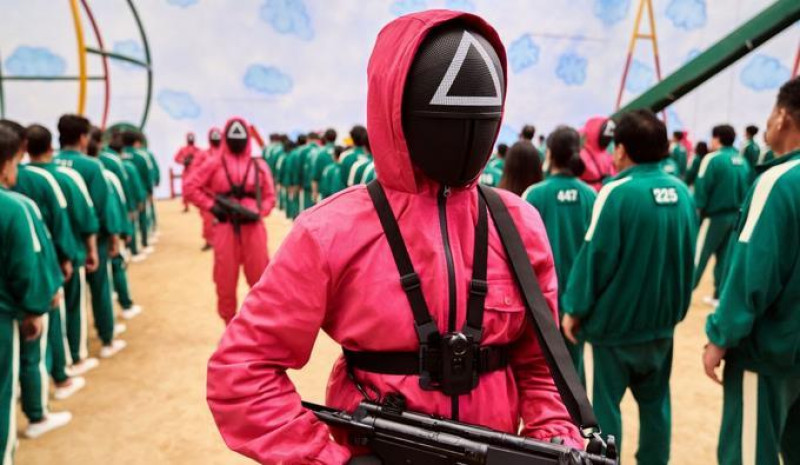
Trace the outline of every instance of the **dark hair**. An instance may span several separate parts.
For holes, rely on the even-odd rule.
[[[25,133],[25,128],[19,123],[15,121],[7,119],[0,119],[0,125],[5,127],[11,130],[15,133],[22,143],[26,140]]]
[[[116,130],[112,130],[109,136],[108,148],[114,151],[114,152],[121,153],[123,149],[124,145],[122,139],[122,133]]]
[[[752,138],[756,136],[759,131],[758,127],[754,125],[748,125],[745,129],[746,134]]]
[[[506,155],[509,148],[507,144],[502,143],[497,145],[497,151],[499,158],[504,158]]]
[[[271,133],[269,136],[269,140],[272,142],[277,142],[281,140],[281,138],[280,134],[276,133]]]
[[[315,132],[309,132],[307,136],[309,140],[319,140],[320,138],[320,137],[319,133],[314,131]]]
[[[355,146],[362,147],[366,145],[368,137],[367,134],[367,130],[364,126],[358,125],[354,125],[350,132],[350,136]]]
[[[800,126],[800,75],[786,82],[780,89],[777,97],[776,106],[786,109],[797,126]]]
[[[73,114],[67,114],[60,117],[58,122],[59,142],[62,147],[75,145],[79,142],[81,137],[90,133],[91,125],[88,119],[82,116]]]
[[[301,134],[299,136],[298,134],[296,145],[305,145],[308,141],[307,135]]]
[[[37,124],[32,124],[25,131],[25,137],[27,140],[27,151],[31,157],[37,157],[46,153],[52,149],[52,133],[44,126]]]
[[[341,154],[345,151],[345,147],[336,145],[334,148],[334,156],[335,160],[339,160]]]
[[[325,131],[324,136],[324,140],[329,143],[335,143],[337,137],[337,133],[334,129],[330,128]]]
[[[121,136],[121,140],[124,147],[132,147],[139,139],[138,135],[135,131],[131,130],[127,130],[122,132]]]
[[[87,155],[94,157],[98,157],[102,144],[102,131],[96,127],[92,127],[89,134],[89,142],[87,150]]]
[[[705,141],[701,141],[696,144],[694,151],[695,155],[696,156],[702,159],[704,156],[708,154],[709,150],[707,143]]]
[[[546,138],[545,137],[544,135],[539,135],[538,139],[539,139],[540,142],[544,142]]]
[[[712,130],[712,137],[717,138],[723,146],[729,147],[733,145],[736,138],[736,133],[734,128],[730,125],[725,124],[716,126]]]
[[[685,133],[682,131],[674,131],[673,133],[673,137],[678,141],[682,141],[684,139]]]
[[[532,140],[534,137],[536,131],[534,126],[532,125],[525,125],[522,129],[520,134],[522,138],[526,139],[527,140]]]
[[[541,163],[538,150],[528,142],[522,141],[514,144],[509,150],[507,154],[502,177],[499,183],[499,187],[510,191],[520,196],[530,185],[540,182],[543,178]]]
[[[0,125],[0,166],[4,165],[7,162],[15,157],[21,146],[21,138],[11,129],[5,125]]]
[[[618,119],[614,132],[614,142],[624,147],[630,159],[636,164],[655,162],[662,160],[668,156],[669,144],[667,138],[667,132],[665,124],[657,118],[653,111],[642,109],[625,113]]]
[[[559,126],[548,136],[547,143],[547,147],[550,152],[550,160],[552,165],[558,169],[574,176],[581,176],[585,170],[585,166],[580,157],[581,141],[581,137],[577,130],[568,126]]]

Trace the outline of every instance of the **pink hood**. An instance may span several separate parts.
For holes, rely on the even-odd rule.
[[[586,182],[599,191],[603,184],[603,179],[615,175],[616,171],[613,165],[613,160],[611,156],[605,148],[601,148],[599,142],[600,134],[603,124],[609,119],[606,117],[593,117],[588,120],[581,132],[584,137],[584,144],[580,155],[586,167],[581,179]]]
[[[495,29],[481,18],[472,14],[448,10],[429,10],[423,12],[400,17],[384,27],[379,34],[368,65],[368,79],[367,126],[371,148],[374,155],[376,175],[384,186],[403,192],[418,193],[423,187],[431,182],[412,166],[402,126],[402,106],[406,77],[419,47],[431,29],[448,21],[459,20],[476,29],[493,45],[500,59],[505,77],[507,69],[505,49]]]

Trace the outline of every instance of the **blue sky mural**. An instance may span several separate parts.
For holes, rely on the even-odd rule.
[[[761,54],[757,54],[746,61],[746,65],[743,69],[740,75],[740,79],[743,85],[750,89],[757,91],[772,90],[779,88],[782,84],[790,78],[791,73],[788,67],[782,64],[781,61],[774,57]]]
[[[275,67],[255,64],[248,67],[245,73],[243,80],[245,87],[259,93],[267,95],[280,95],[289,93],[293,86],[292,78]]]
[[[59,76],[64,75],[66,68],[66,60],[46,47],[20,46],[13,51],[6,59],[4,65],[6,74],[18,76]]]
[[[513,72],[518,73],[534,65],[539,61],[540,47],[534,42],[533,37],[529,34],[525,34],[514,41],[508,46],[507,55],[509,66]]]
[[[135,39],[128,39],[114,42],[112,49],[113,52],[143,61],[145,60],[145,54],[144,49],[140,41]],[[127,70],[137,70],[141,72],[145,72],[143,68],[134,64],[120,60],[112,60],[110,61],[115,65]]]
[[[392,14],[396,16],[400,16],[417,11],[423,10],[428,7],[426,0],[394,0],[390,6],[390,10]]]
[[[303,0],[266,0],[261,7],[259,13],[259,17],[264,21],[271,25],[276,32],[283,34],[295,36],[303,40],[312,40],[314,37],[314,31],[311,18],[308,13],[305,4]]]
[[[586,58],[573,52],[568,52],[559,56],[557,67],[555,71],[557,77],[566,84],[572,86],[576,86],[583,85],[586,80],[587,74],[587,64],[588,62]]]
[[[706,23],[706,4],[705,0],[670,0],[666,10],[666,15],[675,27],[685,30],[691,30],[703,27]]]
[[[193,5],[197,4],[199,0],[167,0],[167,2],[171,5],[177,6],[182,8],[186,8]]]
[[[631,4],[631,0],[594,0],[592,10],[594,16],[604,23],[606,26],[610,26],[622,21],[627,17]]]
[[[201,108],[192,95],[187,92],[173,90],[167,89],[163,89],[157,93],[157,103],[170,117],[177,120],[186,119],[193,119],[199,117],[201,113]]]

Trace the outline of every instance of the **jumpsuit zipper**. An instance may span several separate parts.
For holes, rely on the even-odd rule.
[[[455,275],[454,262],[450,245],[447,226],[446,203],[450,195],[450,188],[447,186],[443,186],[438,199],[439,221],[446,261],[448,277],[448,332],[455,332],[456,328],[457,307],[456,296],[456,279]],[[451,396],[451,413],[452,419],[457,421],[459,418],[459,396]]]

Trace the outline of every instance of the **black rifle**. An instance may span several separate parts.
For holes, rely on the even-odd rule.
[[[616,450],[612,439],[603,454],[592,454],[566,446],[500,432],[485,427],[475,426],[405,410],[401,404],[381,405],[364,400],[352,414],[303,401],[303,406],[313,412],[320,420],[333,427],[347,431],[352,444],[370,449],[380,460],[383,465],[618,465]]]

